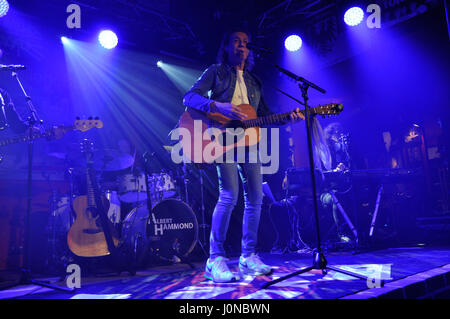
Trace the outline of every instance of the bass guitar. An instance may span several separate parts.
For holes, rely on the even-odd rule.
[[[33,132],[30,137],[29,134],[21,136],[10,137],[8,138],[0,139],[0,147],[13,144],[24,142],[41,138],[53,139],[57,139],[61,138],[68,132],[74,130],[85,132],[93,128],[103,128],[103,122],[95,118],[95,120],[76,120],[73,125],[61,125],[53,127],[49,129],[42,133],[38,132]]]

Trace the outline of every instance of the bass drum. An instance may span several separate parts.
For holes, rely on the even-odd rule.
[[[180,262],[182,258],[186,257],[193,251],[198,239],[198,224],[196,216],[190,207],[184,202],[177,199],[169,198],[161,201],[154,206],[147,221],[146,232],[149,243],[150,250],[152,255],[164,261]]]

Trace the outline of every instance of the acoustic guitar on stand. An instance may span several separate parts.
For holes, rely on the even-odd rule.
[[[116,231],[113,224],[108,217],[107,214],[110,205],[108,199],[100,194],[93,167],[93,146],[91,142],[85,139],[82,144],[82,151],[86,158],[86,169],[87,195],[79,196],[73,200],[73,207],[76,218],[67,235],[67,241],[69,248],[75,255],[83,257],[97,257],[109,255],[114,253],[119,241]]]

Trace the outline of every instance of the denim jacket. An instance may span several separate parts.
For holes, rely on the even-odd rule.
[[[188,92],[184,95],[183,102],[185,106],[194,108],[204,112],[209,112],[209,106],[214,101],[226,103],[230,103],[234,94],[236,82],[236,69],[229,65],[225,64],[214,64],[207,68]],[[247,88],[247,93],[250,105],[254,107],[258,116],[262,116],[272,114],[265,101],[262,91],[262,82],[251,72],[245,69],[243,75],[244,81]],[[204,97],[211,90],[210,98]]]

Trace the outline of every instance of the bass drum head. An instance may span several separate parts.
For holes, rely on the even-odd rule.
[[[154,256],[161,258],[162,260],[179,262],[179,258],[188,256],[195,247],[198,237],[198,224],[196,216],[190,207],[184,202],[180,200],[171,198],[163,200],[156,204],[152,209],[152,211],[147,221],[147,237],[149,241],[150,248]]]

